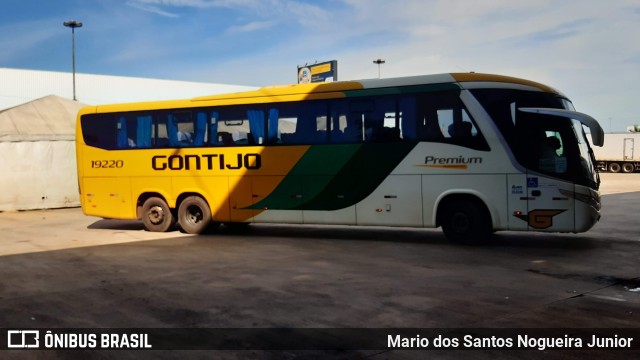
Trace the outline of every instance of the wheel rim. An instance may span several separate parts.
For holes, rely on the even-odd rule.
[[[200,223],[204,218],[203,212],[201,208],[197,206],[193,205],[187,207],[186,212],[186,220],[189,224],[193,224],[194,225]]]
[[[149,209],[147,216],[150,222],[155,225],[161,224],[164,220],[165,218],[164,209],[160,206],[154,206]]]
[[[468,230],[470,225],[470,221],[467,215],[463,213],[459,212],[454,214],[453,215],[451,219],[452,230],[457,233],[466,233]]]

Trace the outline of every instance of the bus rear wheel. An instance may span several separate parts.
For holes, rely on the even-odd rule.
[[[492,233],[491,219],[486,210],[478,202],[465,199],[458,199],[447,202],[444,206],[441,221],[441,226],[446,237],[452,242],[466,244],[477,244],[485,242]]]
[[[178,210],[178,221],[181,227],[186,233],[193,234],[199,234],[205,231],[211,223],[212,217],[211,211],[206,201],[198,196],[189,196],[182,201]]]
[[[153,232],[167,232],[175,223],[175,219],[168,205],[163,199],[156,197],[151,197],[145,201],[142,207],[141,219],[146,229]]]

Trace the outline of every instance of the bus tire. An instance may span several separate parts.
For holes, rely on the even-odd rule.
[[[165,232],[172,228],[175,224],[175,219],[168,205],[163,199],[156,197],[151,197],[144,202],[141,212],[141,219],[146,229],[152,232]]]
[[[630,173],[634,172],[635,168],[633,164],[631,163],[624,163],[622,166],[622,172],[626,173]]]
[[[212,222],[212,214],[207,202],[202,198],[198,196],[190,196],[181,201],[178,211],[178,221],[182,230],[190,234],[200,234],[204,232]]]
[[[620,172],[621,168],[620,164],[618,163],[610,163],[608,168],[611,173],[616,173]]]
[[[491,218],[484,207],[477,201],[473,201],[466,199],[456,199],[447,202],[444,206],[441,219],[441,225],[446,238],[453,242],[464,244],[479,244],[487,241],[492,232]]]

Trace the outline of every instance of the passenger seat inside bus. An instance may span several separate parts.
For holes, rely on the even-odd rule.
[[[156,142],[156,147],[169,147],[170,145],[169,139],[165,137],[159,137]]]
[[[228,132],[218,132],[218,145],[222,145],[226,146],[235,145],[232,134]]]
[[[467,121],[464,121],[456,123],[452,123],[448,128],[449,135],[454,138],[463,139],[467,139],[472,137],[472,124]]]
[[[345,127],[343,135],[343,138],[346,143],[358,142],[362,142],[362,129],[360,124],[355,124],[357,125],[353,125]]]

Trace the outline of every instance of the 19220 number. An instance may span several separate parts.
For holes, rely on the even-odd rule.
[[[122,160],[97,160],[95,161],[91,161],[91,167],[94,168],[122,168],[124,164]]]

